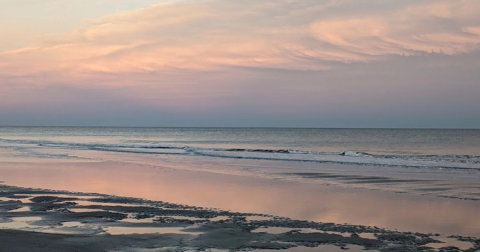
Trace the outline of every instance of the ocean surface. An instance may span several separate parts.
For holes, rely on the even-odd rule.
[[[0,152],[7,155],[73,159],[76,157],[65,154],[61,150],[90,150],[106,152],[142,153],[160,155],[184,155],[239,159],[277,160],[297,162],[336,163],[342,164],[443,169],[480,169],[480,130],[401,129],[307,129],[273,128],[118,128],[96,127],[0,127]]]

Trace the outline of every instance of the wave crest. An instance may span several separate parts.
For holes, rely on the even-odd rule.
[[[336,163],[358,165],[393,166],[425,168],[466,169],[476,169],[480,170],[480,156],[464,155],[377,155],[364,152],[354,151],[332,152],[318,152],[302,150],[282,149],[216,148],[206,148],[190,146],[180,146],[158,142],[126,144],[61,142],[37,140],[23,140],[1,139],[0,137],[0,142],[23,145],[34,145],[49,148],[78,149],[84,149],[102,151],[156,154],[184,155],[205,156],[224,158],[231,158],[254,159],[328,163]]]

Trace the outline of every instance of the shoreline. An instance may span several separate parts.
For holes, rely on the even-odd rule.
[[[84,251],[157,251],[171,247],[173,251],[218,249],[223,250],[283,249],[309,247],[333,246],[338,249],[382,251],[435,251],[434,247],[439,248],[443,246],[450,251],[475,251],[480,249],[480,239],[471,237],[450,236],[445,238],[439,234],[428,234],[394,231],[375,227],[304,221],[264,214],[242,213],[167,203],[166,202],[99,194],[24,188],[0,185],[0,227],[6,225],[12,228],[0,229],[0,244],[9,251],[21,251],[22,247],[30,251],[62,251],[80,248]],[[441,241],[447,241],[457,245],[461,244],[463,248],[454,249],[450,244]],[[134,234],[143,229],[144,234]],[[471,248],[465,248],[467,244],[471,244]],[[16,224],[21,228],[13,228]]]
[[[153,159],[141,163],[133,157],[144,158],[136,155],[122,155],[122,160],[117,154],[96,162],[8,163],[2,163],[2,179],[8,185],[106,194],[150,199],[204,207],[212,207],[239,212],[253,212],[319,222],[347,223],[356,225],[375,226],[403,231],[409,231],[480,237],[480,221],[477,217],[480,202],[474,201],[398,193],[367,189],[347,188],[335,184],[325,185],[302,181],[278,179],[257,174],[258,170],[270,170],[267,164],[278,166],[278,162],[268,163],[245,162],[229,163],[212,163],[205,159],[191,158],[179,160],[174,158],[168,159]],[[336,170],[340,167],[327,167],[323,169]],[[278,168],[278,172],[286,172],[285,168]],[[259,176],[245,175],[245,171]]]

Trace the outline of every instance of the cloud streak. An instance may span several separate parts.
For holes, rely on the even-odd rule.
[[[359,1],[319,1],[303,0],[235,1],[203,0],[199,1],[178,1],[154,5],[149,7],[107,16],[92,22],[87,28],[74,31],[71,35],[51,41],[43,42],[31,47],[5,52],[0,55],[0,67],[12,74],[36,73],[59,69],[63,72],[77,73],[88,72],[139,72],[168,71],[174,69],[183,69],[206,71],[230,67],[255,67],[297,70],[323,70],[331,68],[330,62],[366,62],[378,60],[391,55],[415,55],[432,52],[450,55],[468,53],[480,48],[480,2],[472,0],[448,1],[402,1],[402,5],[389,6],[378,0],[362,2],[362,8],[351,13]]]
[[[283,125],[340,127],[359,126],[404,126],[427,125],[461,126],[463,121],[480,128],[480,118],[471,109],[480,105],[475,94],[479,92],[480,48],[480,2],[476,0],[414,0],[396,1],[374,0],[369,1],[347,0],[268,0],[262,1],[206,0],[192,1],[182,0],[162,3],[105,16],[89,21],[86,26],[71,31],[68,35],[55,37],[12,50],[0,52],[0,115],[23,124],[34,118],[33,124],[49,124],[41,118],[50,118],[62,124],[87,124],[104,118],[116,125],[143,125],[165,125],[162,117],[183,126],[194,125],[208,126],[210,122],[231,126],[270,126]],[[432,118],[430,124],[421,122],[423,113]],[[129,124],[122,123],[124,118],[129,118]],[[19,111],[23,116],[14,115]]]

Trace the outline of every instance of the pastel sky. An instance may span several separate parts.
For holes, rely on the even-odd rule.
[[[480,0],[405,0],[397,1],[373,0],[74,0],[1,0],[0,5],[0,125],[145,126],[263,126],[286,127],[385,127],[480,128]]]

